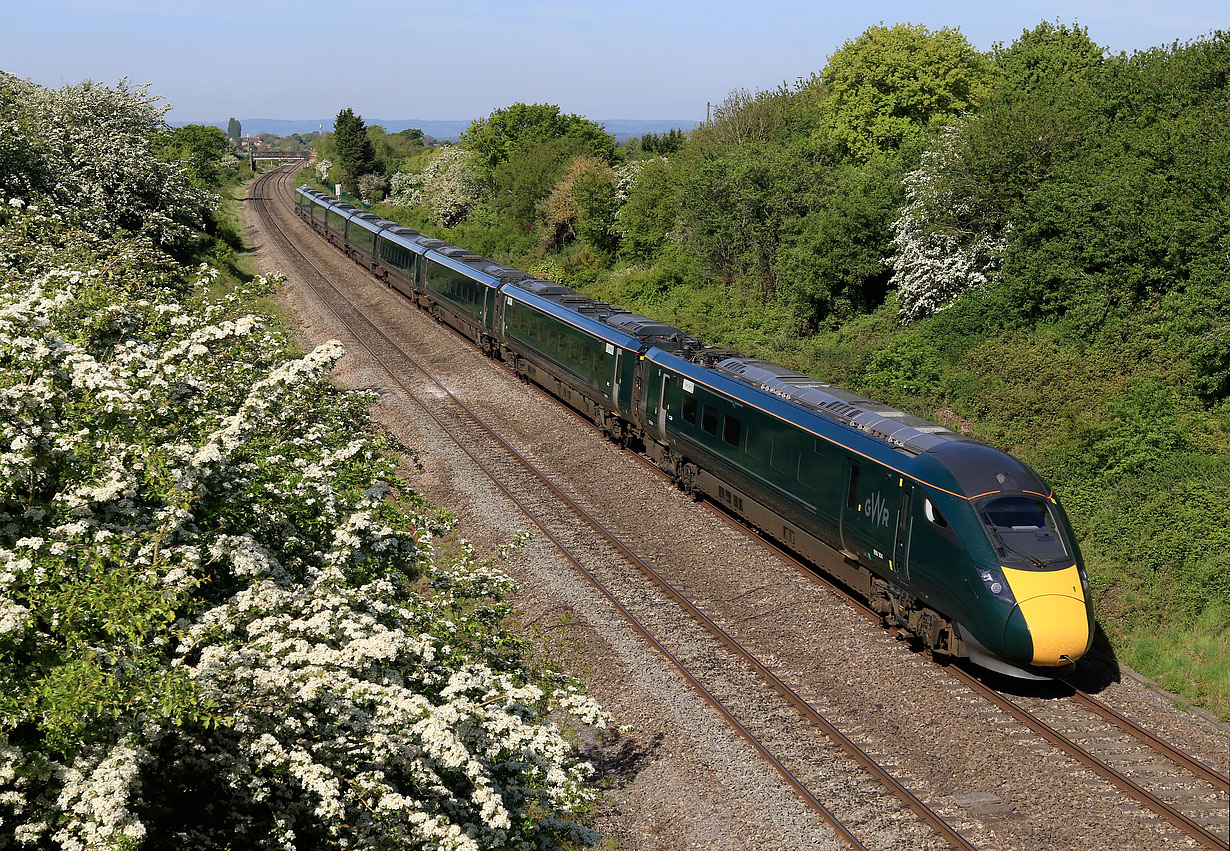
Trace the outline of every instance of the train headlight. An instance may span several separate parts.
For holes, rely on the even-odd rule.
[[[1011,589],[1003,575],[999,571],[985,568],[979,568],[978,572],[983,583],[988,592],[997,598],[1009,604],[1015,604],[1015,599]]]

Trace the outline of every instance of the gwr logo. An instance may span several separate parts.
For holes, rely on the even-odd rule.
[[[864,504],[864,514],[874,522],[887,527],[889,526],[889,509],[887,505],[887,501],[878,491],[869,496]]]

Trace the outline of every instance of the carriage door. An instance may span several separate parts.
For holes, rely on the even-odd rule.
[[[878,574],[888,577],[894,573],[897,563],[897,545],[899,514],[902,499],[898,476],[871,462],[861,459],[849,458],[846,463],[845,494],[841,511],[841,540],[844,549]],[[908,548],[908,532],[905,542]]]
[[[912,533],[912,513],[913,483],[898,477],[900,492],[900,504],[896,527],[896,540],[894,550],[894,557],[891,564],[895,574],[903,580],[908,580],[909,552]]]
[[[669,375],[663,375],[659,392],[659,412],[658,423],[661,440],[665,443],[669,442],[667,431],[668,420],[671,418],[669,412],[669,402],[667,398],[667,392],[671,376]]]
[[[614,368],[613,379],[611,385],[611,390],[612,408],[617,411],[619,410],[619,400],[620,380],[622,361],[622,348],[616,348],[608,343],[605,348],[609,354],[614,348]]]
[[[665,383],[669,377],[664,375],[662,368],[647,361],[643,361],[650,364],[647,370],[647,380],[644,389],[645,407],[645,426],[664,438],[665,430],[665,413],[663,409],[663,401],[665,393]]]

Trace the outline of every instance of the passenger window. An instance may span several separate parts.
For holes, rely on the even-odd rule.
[[[723,436],[723,440],[727,443],[738,448],[740,442],[741,432],[741,424],[739,420],[731,416],[727,416],[724,421]]]
[[[579,345],[577,339],[572,339],[570,342],[569,352],[571,358],[575,361],[579,359]]]
[[[681,415],[684,420],[692,424],[696,424],[697,418],[697,403],[695,397],[687,393],[683,398]]]
[[[702,408],[701,425],[704,431],[712,435],[717,435],[718,429],[718,416],[717,411],[705,404]]]

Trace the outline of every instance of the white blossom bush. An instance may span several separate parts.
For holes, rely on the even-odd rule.
[[[971,222],[972,206],[951,176],[961,172],[953,164],[961,157],[954,144],[956,136],[955,128],[948,128],[937,150],[924,152],[919,168],[905,175],[906,202],[894,228],[891,284],[896,286],[899,295],[901,321],[910,322],[949,307],[963,292],[985,285],[1001,267],[1010,229],[1006,223],[990,228],[985,223]]]
[[[389,184],[387,178],[382,174],[364,174],[357,180],[359,196],[364,203],[377,203],[383,199]]]
[[[440,225],[450,227],[462,221],[482,198],[482,187],[472,153],[459,147],[443,146],[434,153],[421,174],[398,172],[391,178],[389,203],[401,206],[427,205]]]
[[[614,167],[616,179],[616,198],[620,206],[627,201],[630,194],[646,164],[646,160],[633,160]],[[665,157],[657,157],[653,160],[665,162]]]
[[[175,267],[150,233],[82,229],[87,214],[64,206],[56,192],[11,194],[19,179],[0,172],[0,464],[0,849],[391,848],[453,849],[570,847],[596,841],[576,816],[592,797],[590,771],[555,722],[563,715],[602,727],[607,716],[565,676],[527,669],[507,626],[509,580],[463,541],[449,543],[450,523],[399,482],[397,446],[369,421],[370,394],[342,392],[328,378],[344,349],[334,341],[302,356],[249,305],[280,282],[263,276],[222,297],[215,269]],[[33,145],[34,160],[51,161]]]
[[[333,166],[333,162],[327,159],[323,159],[316,162],[314,166],[321,183],[327,183],[329,174]]]
[[[0,121],[6,141],[0,143],[0,193],[45,192],[60,206],[63,215],[102,235],[122,230],[142,236],[167,249],[181,248],[203,224],[202,212],[216,203],[210,194],[190,188],[190,181],[179,164],[162,161],[153,155],[158,132],[165,129],[164,115],[169,109],[143,85],[133,88],[123,79],[113,88],[89,81],[50,91],[0,71]]]
[[[425,178],[424,173],[406,172],[396,172],[390,180],[390,194],[388,199],[389,203],[398,206],[416,206],[423,203],[422,189]]]

